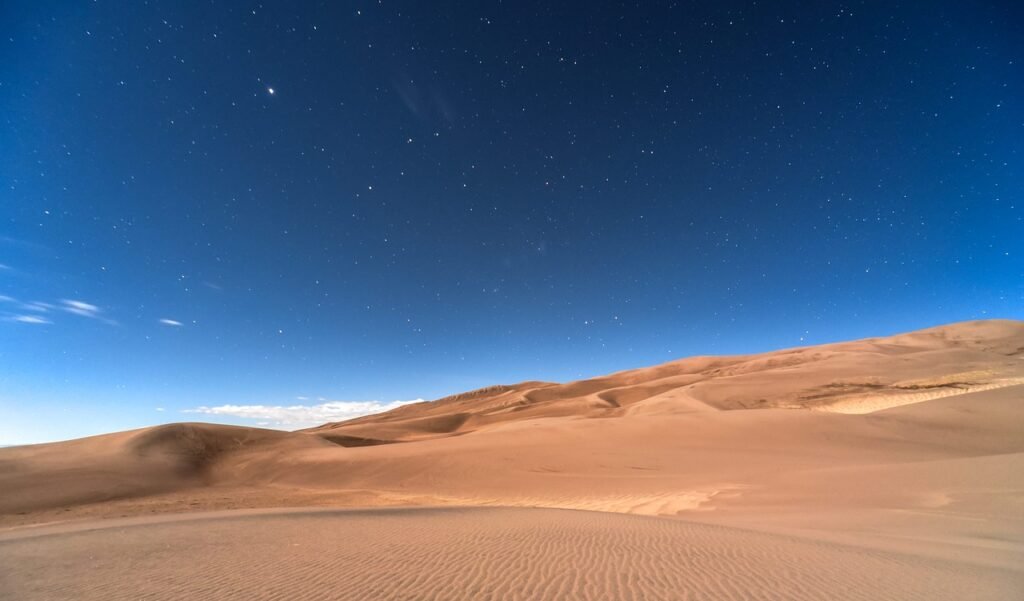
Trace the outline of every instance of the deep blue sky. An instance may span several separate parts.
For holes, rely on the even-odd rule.
[[[883,334],[972,318],[1024,316],[1024,43],[1014,2],[846,3],[656,3],[214,2],[100,2],[3,2],[0,15],[0,444],[50,440],[185,419],[295,426],[296,412],[316,421],[324,400],[386,402],[438,396],[494,383],[528,379],[567,380],[699,354],[737,353]],[[225,405],[259,406],[212,415],[182,411]]]

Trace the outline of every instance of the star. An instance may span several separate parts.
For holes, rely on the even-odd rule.
[[[274,95],[275,93],[275,92],[274,88],[268,86],[267,91],[269,95]]]

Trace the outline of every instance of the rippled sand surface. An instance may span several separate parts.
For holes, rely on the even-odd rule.
[[[153,518],[104,523],[102,528],[76,531],[72,528],[31,529],[9,534],[0,543],[3,566],[0,598],[30,600],[57,599],[109,600],[168,599],[323,599],[499,599],[503,600],[610,599],[635,600],[678,599],[851,599],[872,600],[1011,599],[1022,590],[1021,572],[990,568],[670,519],[594,512],[511,508],[419,508],[220,515],[185,518]]]

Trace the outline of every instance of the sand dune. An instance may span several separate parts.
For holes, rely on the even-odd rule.
[[[896,336],[778,351],[757,355],[722,357],[694,357],[659,365],[566,384],[527,382],[510,386],[497,386],[403,407],[385,414],[321,426],[310,430],[319,434],[342,433],[383,442],[396,442],[453,435],[489,428],[495,425],[541,417],[616,417],[631,413],[680,413],[713,409],[725,410],[787,408],[863,413],[920,400],[1019,382],[1024,369],[1024,326],[1022,322],[993,320],[955,324]]]
[[[120,558],[176,587],[190,564],[245,571],[283,561],[290,576],[273,576],[316,597],[325,586],[339,598],[595,598],[754,598],[1020,598],[1024,562],[1024,322],[967,322],[895,336],[742,356],[692,358],[565,384],[534,382],[491,387],[367,417],[293,433],[203,424],[177,424],[53,444],[0,449],[0,524],[14,538],[41,531],[32,524],[206,510],[276,507],[476,506],[488,511],[358,514],[220,519],[209,521],[160,523],[117,530],[117,542],[93,575],[78,571],[85,555],[108,533],[60,533],[2,543],[0,555],[18,570],[0,583],[24,598],[117,598],[132,591],[106,579]],[[252,591],[241,581],[180,584],[196,598],[222,597],[228,588]],[[46,553],[59,558],[73,576],[61,577],[38,563]],[[441,569],[417,545],[427,541],[452,563]],[[271,533],[311,549],[275,548],[261,532]],[[200,558],[158,549],[156,540],[186,546]],[[445,589],[441,575],[460,574],[466,588]],[[413,561],[405,572],[387,563],[396,553]],[[268,588],[245,598],[286,598]],[[328,544],[337,554],[312,552]],[[147,557],[167,562],[165,573]]]
[[[305,448],[333,447],[327,440],[271,430],[206,424],[172,424],[127,432],[92,437],[60,443],[7,448],[0,455],[0,479],[5,491],[0,500],[0,512],[35,510],[128,498],[215,484],[218,466],[228,459],[233,465],[271,454],[279,455]]]
[[[152,598],[211,599],[418,599],[485,600],[598,599],[645,600],[673,599],[768,600],[994,600],[1015,598],[1023,583],[1019,572],[950,561],[686,522],[601,513],[531,509],[402,509],[386,510],[214,516],[199,520],[145,521],[61,534],[43,533],[0,539],[6,572],[0,590],[5,597],[28,600],[62,598],[110,600]]]

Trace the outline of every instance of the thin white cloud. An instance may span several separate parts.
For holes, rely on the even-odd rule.
[[[0,295],[0,303],[17,306],[0,311],[0,321],[36,324],[48,324],[53,323],[53,319],[41,315],[60,311],[96,320],[111,325],[117,325],[117,322],[107,317],[99,306],[84,301],[71,299],[62,299],[53,303],[41,301],[20,301],[16,298],[6,295]]]
[[[98,318],[101,311],[98,306],[78,300],[61,299],[62,310],[85,317]]]
[[[32,324],[49,324],[53,323],[49,320],[35,315],[17,315],[10,318],[13,321],[21,323]]]
[[[162,318],[157,321],[163,325],[175,327],[181,327],[184,325],[182,322],[175,320],[166,318]]]
[[[98,320],[110,325],[117,325],[117,322],[106,317],[102,313],[102,309],[95,305],[80,300],[66,299],[61,299],[59,308],[66,312],[85,317]]]
[[[21,304],[21,308],[25,310],[43,313],[48,312],[56,307],[52,304],[38,301],[33,301]]]
[[[211,407],[203,406],[183,411],[189,413],[235,417],[252,420],[259,420],[263,424],[288,429],[295,429],[320,425],[327,422],[342,421],[372,414],[388,411],[407,404],[422,402],[422,398],[417,400],[384,402],[376,401],[330,401],[315,405],[272,406],[268,405],[223,405]]]

